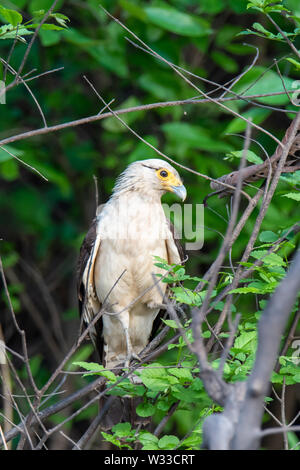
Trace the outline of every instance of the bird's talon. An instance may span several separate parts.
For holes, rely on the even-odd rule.
[[[138,360],[136,361],[141,362],[142,360],[139,355],[133,352],[131,352],[127,357],[124,363],[124,367],[127,368],[129,368],[130,364],[131,361],[134,360]]]
[[[134,353],[132,356],[132,358],[138,361],[138,362],[142,362],[142,361],[141,357],[137,354]]]
[[[150,309],[164,309],[166,308],[165,305],[160,302],[159,302],[152,301],[147,303],[147,307]]]

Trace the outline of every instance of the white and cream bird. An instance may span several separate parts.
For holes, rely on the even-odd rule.
[[[179,264],[183,258],[183,250],[174,235],[174,228],[165,215],[161,202],[161,196],[167,192],[173,192],[183,200],[186,196],[186,190],[178,173],[169,163],[159,159],[148,159],[130,164],[117,180],[111,196],[107,203],[99,207],[95,218],[82,244],[78,265],[78,294],[81,314],[85,324],[89,324],[102,308],[103,312],[98,322],[90,329],[90,334],[99,352],[103,365],[107,368],[112,368],[122,363],[128,366],[131,359],[139,357],[139,353],[146,347],[153,332],[153,326],[159,313],[163,295],[166,290],[166,284],[160,282],[160,289],[155,288],[153,274],[166,273],[156,265],[154,255],[164,259],[170,264]]]

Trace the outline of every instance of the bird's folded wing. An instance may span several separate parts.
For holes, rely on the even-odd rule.
[[[182,263],[185,257],[184,249],[180,242],[178,235],[176,232],[175,228],[171,221],[167,218],[168,227],[169,225],[170,234],[170,238],[166,239],[166,244],[167,248],[168,258],[167,260],[168,264],[178,264]]]
[[[77,289],[79,305],[79,312],[86,326],[90,324],[90,323],[100,310],[101,306],[96,292],[94,280],[94,271],[95,263],[100,247],[100,237],[97,233],[97,219],[94,219],[92,224],[82,244],[78,261],[77,270]],[[100,319],[89,331],[91,339],[99,341],[102,335],[102,320]]]
[[[179,237],[177,236],[175,228],[171,221],[167,217],[166,219],[170,233],[170,237],[166,238],[167,258],[167,264],[179,264],[183,262],[185,258],[185,254],[184,249],[180,242]],[[162,318],[166,316],[166,310],[160,310],[158,314],[153,323],[152,331],[150,337],[150,341],[152,341],[158,332],[164,325]],[[169,292],[169,288],[167,288],[167,296]]]

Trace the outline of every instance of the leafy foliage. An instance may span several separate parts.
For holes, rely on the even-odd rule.
[[[20,41],[26,43],[26,42],[23,36],[31,35],[37,27],[39,23],[43,18],[46,12],[43,10],[34,11],[32,19],[23,23],[23,17],[18,11],[0,6],[0,19],[8,22],[0,27],[0,39],[12,39],[16,38]],[[46,31],[59,31],[67,27],[68,17],[60,13],[53,13],[49,15],[49,19],[54,19],[57,24],[44,22],[41,26],[41,30]]]
[[[0,207],[2,224],[1,258],[9,276],[9,289],[14,310],[28,334],[31,373],[41,388],[77,333],[78,325],[74,286],[75,260],[84,235],[95,211],[93,175],[98,175],[101,203],[108,199],[116,176],[133,160],[156,157],[154,150],[132,136],[120,122],[113,117],[90,125],[69,128],[57,133],[17,141],[0,148]],[[144,41],[168,60],[194,73],[197,85],[207,93],[218,87],[217,83],[229,83],[235,74],[243,72],[232,88],[233,93],[245,95],[226,102],[227,107],[258,125],[268,127],[279,140],[295,115],[275,112],[267,106],[279,106],[290,112],[298,109],[284,92],[295,93],[300,66],[297,56],[277,61],[281,76],[271,67],[274,57],[285,57],[289,50],[283,34],[296,44],[299,33],[300,12],[292,1],[285,2],[220,0],[185,0],[155,1],[109,0],[101,3],[124,22]],[[108,17],[95,0],[81,2],[61,2],[41,28],[26,66],[27,79],[50,69],[65,67],[58,71],[27,82],[45,113],[48,125],[97,114],[103,106],[81,78],[86,73],[107,101],[114,99],[113,108],[120,109],[161,101],[192,99],[196,93],[170,69],[129,43],[122,28]],[[208,397],[200,378],[196,358],[188,350],[186,341],[193,342],[190,318],[179,324],[173,319],[165,319],[170,338],[182,328],[185,334],[169,344],[168,351],[154,363],[139,368],[136,373],[142,383],[136,384],[127,379],[118,382],[119,377],[96,362],[88,362],[92,351],[92,345],[82,345],[67,365],[67,370],[84,369],[83,377],[74,374],[73,388],[79,387],[98,376],[105,377],[111,395],[139,397],[143,400],[136,411],[140,417],[152,417],[156,426],[174,405],[178,404],[160,436],[147,431],[133,429],[129,423],[120,423],[101,437],[119,448],[132,449],[137,442],[143,449],[199,449],[202,441],[202,424],[205,417],[221,409]],[[252,274],[229,292],[233,295],[232,314],[242,314],[236,335],[223,370],[223,376],[229,382],[246,379],[254,363],[257,340],[257,322],[267,301],[288,269],[290,257],[299,241],[299,234],[289,230],[299,218],[299,172],[283,175],[263,223],[259,238],[248,262],[241,265],[252,270]],[[238,168],[243,151],[240,137],[231,134],[244,133],[247,123],[211,102],[131,112],[122,118],[147,141],[179,162],[213,178],[217,178]],[[201,306],[209,287],[201,277],[216,258],[228,220],[228,203],[213,197],[205,209],[205,244],[200,253],[191,253],[186,266],[171,266],[159,258],[155,262],[167,272],[162,281],[169,284],[173,301],[189,308]],[[15,38],[18,40],[10,60],[11,67],[16,71],[24,55],[27,42],[53,2],[46,0],[2,1],[0,13],[3,56],[8,57]],[[43,126],[40,111],[22,84],[9,91],[0,119],[2,136],[10,135]],[[226,302],[216,299],[222,290],[231,284],[234,276],[229,261],[223,269],[210,300],[209,326],[203,327],[202,336],[209,341]],[[291,360],[292,352],[291,347],[279,360],[280,366],[271,379],[275,387],[299,383],[299,371]],[[275,142],[266,135],[255,135],[247,154],[247,163],[260,163],[275,151]],[[190,202],[200,203],[211,190],[207,181],[183,171]],[[254,211],[232,249],[231,257],[237,265],[258,215]],[[67,424],[75,435],[98,411],[93,405]],[[18,350],[18,336],[11,332],[11,323],[6,300],[3,294],[3,325],[8,332],[9,347]],[[264,52],[258,64],[248,69],[256,49],[244,44],[244,35]],[[1,62],[0,77],[9,85],[15,76]],[[229,337],[229,325],[226,321],[218,338],[221,343]],[[20,378],[30,384],[26,367],[19,365]],[[23,399],[19,405],[23,415],[30,411],[29,403]],[[221,360],[212,354],[211,363],[217,370]],[[278,32],[265,15],[270,15],[281,28]],[[62,422],[64,415],[59,412],[51,421]],[[57,403],[58,397],[53,393],[47,404]],[[33,167],[47,178],[47,182],[26,165]],[[195,286],[201,282],[204,290],[194,292]],[[14,393],[20,393],[18,384],[14,384]],[[54,312],[59,312],[59,324]],[[213,83],[196,79],[202,77]]]

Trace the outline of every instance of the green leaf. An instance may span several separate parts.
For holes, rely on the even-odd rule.
[[[103,365],[98,364],[100,363],[91,362],[77,361],[72,363],[75,365],[77,365],[86,370],[91,371],[101,371],[104,369]]]
[[[265,403],[268,403],[273,401],[273,398],[269,397],[265,397],[264,399]]]
[[[127,128],[116,117],[112,117],[105,120],[102,124],[103,128],[110,132],[116,133],[123,132],[128,132]],[[136,111],[120,116],[123,121],[128,125],[130,125],[138,119],[143,117],[144,113],[143,111]],[[118,109],[122,109],[134,107],[140,104],[137,98],[132,96],[125,100],[121,105],[118,105]]]
[[[119,384],[114,386],[111,390],[107,392],[108,395],[121,396],[128,396],[128,395],[133,397],[136,396],[140,396],[144,395],[145,391],[145,387],[142,385],[137,385],[133,383],[128,379],[124,379]]]
[[[126,437],[130,434],[131,428],[131,424],[128,422],[124,422],[126,423],[119,423],[115,425],[112,427],[112,431],[116,436],[121,437]]]
[[[98,40],[92,39],[73,28],[69,28],[69,29],[63,31],[62,36],[66,41],[77,46],[86,50],[87,50],[93,47],[96,47],[99,42]]]
[[[198,293],[199,292],[193,292],[192,290],[188,289],[184,289],[181,287],[175,287],[171,289],[174,292],[177,302],[182,303],[189,305],[195,305],[200,306],[206,293],[202,292]]]
[[[277,105],[289,103],[289,99],[286,94],[282,83],[282,79],[287,90],[292,90],[293,88],[294,80],[283,75],[280,77],[274,70],[266,70],[266,68],[261,66],[256,66],[246,73],[240,80],[237,85],[233,86],[233,91],[246,97],[252,95],[266,94],[267,93],[283,92],[283,95],[259,98],[256,99],[264,104]]]
[[[201,3],[199,2],[200,7],[203,12],[208,14],[215,15],[219,13],[225,9],[226,4],[225,0],[201,0]]]
[[[157,437],[149,432],[143,431],[141,431],[138,436],[139,441],[143,444],[143,450],[157,450],[158,448],[158,437]]]
[[[58,24],[59,24],[64,28],[68,27],[67,26],[67,24],[65,24],[71,20],[65,15],[60,13],[52,13],[50,16],[55,19]]]
[[[226,54],[220,51],[213,51],[211,55],[212,58],[216,64],[223,68],[226,72],[231,73],[236,73],[239,67],[237,63],[233,58]]]
[[[11,24],[7,24],[0,27],[0,39],[15,39],[16,36],[21,42],[22,42],[26,43],[25,39],[22,38],[22,36],[35,34],[33,33],[35,32],[31,31],[30,31],[26,28],[22,26],[21,25],[18,29]]]
[[[136,411],[137,414],[142,417],[147,417],[152,416],[155,412],[155,406],[150,403],[146,402],[144,403],[142,403],[137,406]]]
[[[202,436],[199,431],[198,432],[194,432],[182,442],[182,446],[189,450],[195,449],[199,449],[202,442]]]
[[[209,35],[211,31],[209,24],[206,20],[179,11],[173,8],[165,6],[167,7],[146,7],[144,10],[149,21],[150,21],[157,26],[177,34],[190,37],[199,37]]]
[[[299,72],[300,70],[300,62],[296,61],[297,60],[290,58],[285,59],[292,64]]]
[[[280,179],[286,182],[291,185],[293,185],[300,184],[300,170],[299,170],[292,173],[285,173],[281,175]]]
[[[120,447],[120,441],[114,436],[108,433],[102,432],[101,433],[104,439],[108,442],[109,442],[118,447]]]
[[[281,5],[281,0],[274,0],[276,1],[272,2],[269,0],[250,0],[252,1],[247,4],[247,9],[251,8],[259,11],[263,13],[274,12],[280,12],[283,10],[288,11],[286,8]]]
[[[14,10],[5,8],[2,6],[0,6],[0,15],[9,23],[14,26],[16,26],[19,24],[21,24],[23,19],[21,14],[18,12]]]
[[[221,301],[219,302],[214,305],[214,309],[217,310],[221,311],[221,313],[224,307],[224,303],[225,302]],[[231,307],[231,311],[234,313],[236,312],[236,308],[233,304]],[[210,333],[210,332],[208,329],[207,331]]]
[[[271,114],[270,110],[257,107],[253,107],[240,115],[249,120],[251,118],[252,122],[258,125],[260,124]],[[245,131],[247,126],[247,122],[240,118],[235,117],[229,124],[225,129],[224,134],[239,133]]]
[[[257,332],[255,331],[252,331],[248,332],[244,332],[239,336],[236,339],[234,343],[234,348],[237,349],[241,350],[244,352],[254,352],[256,348],[257,336]]]
[[[172,100],[177,99],[178,91],[178,83],[175,78],[169,75],[166,71],[162,70],[157,71],[152,69],[151,68],[149,72],[144,73],[137,78],[137,82],[140,87],[152,95],[159,99],[164,100]]]
[[[203,331],[202,336],[204,338],[210,338],[211,336],[211,332],[208,330],[204,332]]]
[[[263,163],[263,160],[253,152],[249,150],[248,149],[246,157],[247,161],[248,161],[255,164],[259,164]],[[233,151],[227,154],[226,153],[226,157],[230,159],[230,157],[242,158],[244,153],[241,149],[241,151]]]
[[[278,373],[274,372],[272,372],[271,381],[273,383],[283,383],[283,376]]]
[[[161,399],[160,397],[156,403],[156,405],[157,409],[162,410],[162,411],[167,412],[169,409],[171,405],[169,398],[170,397],[162,397]]]
[[[161,263],[164,269],[169,270],[171,267],[172,266],[168,264],[167,261],[162,258],[158,256],[153,256],[154,259],[160,263]]]
[[[171,289],[174,294],[176,299],[179,303],[183,303],[189,305],[193,305],[200,306],[202,303],[207,291],[195,292],[190,289],[179,287],[175,287]],[[216,290],[213,290],[211,295],[212,299],[216,294]]]
[[[39,34],[41,41],[42,45],[46,47],[49,47],[59,43],[61,38],[60,33],[49,28],[45,28],[40,30]]]
[[[187,147],[205,150],[208,152],[222,152],[231,151],[232,149],[231,145],[216,139],[214,135],[213,137],[208,130],[202,127],[196,125],[190,124],[183,122],[172,122],[161,125],[161,127],[166,134],[169,139],[175,143],[181,144],[184,143]]]
[[[262,231],[259,236],[259,240],[264,243],[271,243],[277,240],[278,238],[278,237],[274,232],[270,231]]]
[[[143,369],[140,374],[141,379],[145,386],[151,390],[156,392],[161,391],[165,391],[172,385],[178,383],[178,379],[172,375],[168,375],[165,369],[160,366],[162,365],[158,363],[154,363],[149,366]]]
[[[203,393],[203,387],[201,383],[201,388],[199,388],[198,383],[194,381],[193,381],[191,385],[187,387],[185,384],[178,384],[173,386],[171,392],[173,397],[177,400],[179,400],[185,403],[195,403],[200,400],[203,400],[204,396]]]
[[[110,381],[115,382],[117,381],[117,378],[114,373],[109,370],[107,370],[101,365],[97,363],[91,362],[77,361],[72,364],[77,365],[91,372],[90,374],[84,374],[84,376],[93,375],[98,375],[103,376],[110,380]]]
[[[175,321],[174,320],[162,319],[163,323],[164,323],[168,326],[175,329],[178,329],[178,327]]]
[[[235,0],[229,0],[229,2],[228,2],[230,7],[235,13],[240,14],[245,12],[247,4],[247,0],[239,0],[238,2]]]
[[[286,266],[286,262],[282,259],[282,257],[274,253],[266,254],[269,253],[265,250],[254,250],[256,251],[252,251],[251,256],[255,258],[256,259],[263,259],[264,264],[268,264],[274,266]]]
[[[52,23],[45,23],[41,26],[41,30],[46,30],[59,31],[63,30],[63,28],[59,26]],[[39,24],[33,24],[26,26],[31,29],[35,29],[38,25]]]
[[[185,368],[170,368],[166,371],[171,374],[180,379],[184,382],[193,380],[193,377],[189,369]]]
[[[299,439],[298,435],[294,432],[288,432],[287,435],[288,439],[289,449],[293,449],[294,448],[299,450]]]
[[[176,436],[172,435],[164,435],[158,442],[158,447],[161,449],[165,449],[170,450],[168,449],[173,449],[179,444],[179,440]]]
[[[117,47],[103,41],[92,39],[73,28],[69,28],[60,32],[61,37],[68,42],[76,45],[89,55],[103,67],[122,78],[125,78],[128,74],[128,69],[123,48]]]
[[[24,155],[24,151],[14,147],[10,145],[5,145],[0,148],[0,163],[11,159],[14,157],[8,153],[8,151],[12,154],[18,157],[22,157],[20,156]],[[4,150],[6,149],[7,151]]]
[[[233,293],[241,294],[245,294],[250,293],[259,294],[261,293],[261,289],[254,287],[243,287],[239,288],[233,289],[229,291],[229,294],[235,294]]]
[[[292,363],[293,364],[289,364],[280,368],[280,374],[287,375],[285,374],[289,374],[293,375],[298,376],[299,372],[299,368],[297,364],[297,366]]]
[[[2,258],[3,266],[5,269],[11,267],[12,267],[17,263],[19,259],[19,255],[15,252],[12,252],[6,255]]]
[[[127,0],[119,0],[119,3],[122,8],[123,9],[129,12],[131,16],[133,16],[139,19],[140,20],[145,21],[147,17],[146,18],[146,14],[143,9],[136,4],[136,2]]]
[[[298,193],[289,193],[282,195],[282,197],[286,197],[292,199],[296,201],[300,201],[300,192],[296,192]]]
[[[272,38],[276,35],[273,34],[265,28],[264,27],[264,26],[257,22],[255,22],[252,26],[254,29],[265,34],[268,38]]]

